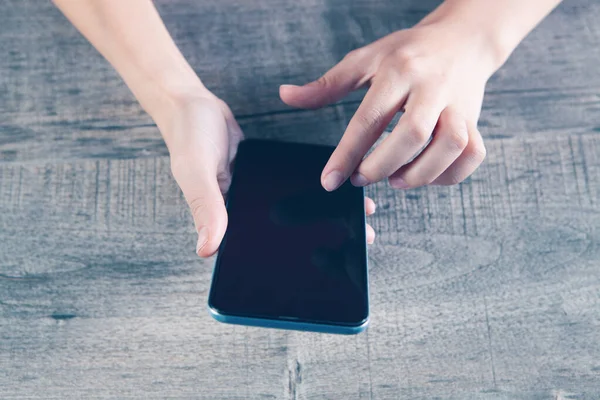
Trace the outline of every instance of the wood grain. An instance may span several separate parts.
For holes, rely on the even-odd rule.
[[[371,221],[380,236],[370,252],[372,323],[366,335],[347,337],[225,326],[211,320],[205,309],[212,260],[200,261],[194,256],[193,230],[183,200],[169,174],[167,158],[77,161],[39,165],[16,163],[0,166],[0,239],[3,251],[0,260],[0,398],[40,397],[47,398],[416,398],[551,399],[557,393],[590,400],[600,397],[600,347],[600,223],[599,140],[597,134],[577,137],[493,139],[488,161],[469,182],[455,187],[433,187],[399,193],[380,183],[368,191],[379,203],[378,215]]]
[[[260,399],[600,399],[600,73],[599,2],[592,0],[566,1],[530,36],[489,83],[480,124],[488,149],[488,160],[469,181],[454,187],[431,187],[401,192],[379,183],[367,190],[380,206],[371,221],[379,237],[370,251],[371,326],[366,333],[350,337],[228,326],[212,321],[205,308],[213,260],[200,260],[195,256],[193,228],[184,200],[170,174],[166,150],[152,121],[145,115],[113,70],[47,1],[5,0],[0,15],[0,218],[0,399]],[[290,110],[277,99],[277,85],[287,82],[300,83],[317,77],[346,53],[392,31],[413,25],[439,1],[346,0],[258,1],[234,0],[205,1],[161,0],[157,4],[171,33],[203,80],[232,106],[247,136],[335,144],[359,103],[361,92],[319,111]]]
[[[360,99],[361,92],[350,96],[342,104],[322,111],[295,113],[278,99],[278,86],[283,83],[301,83],[317,78],[349,51],[395,30],[411,26],[436,5],[438,1],[352,0],[255,1],[231,0],[193,2],[188,0],[157,1],[167,26],[185,55],[207,85],[230,104],[248,136],[300,138],[312,142],[337,142]],[[0,18],[2,50],[6,57],[0,57],[0,90],[3,100],[0,104],[0,161],[59,160],[93,157],[108,158],[134,158],[166,155],[166,150],[152,121],[141,109],[116,73],[50,3],[36,0],[6,0]],[[489,82],[480,124],[484,135],[491,137],[540,134],[577,133],[600,129],[600,76],[597,72],[600,61],[600,27],[595,22],[600,12],[600,4],[594,0],[567,1],[534,31],[517,50],[506,65]]]

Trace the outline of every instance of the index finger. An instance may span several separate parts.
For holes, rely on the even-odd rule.
[[[354,171],[360,163],[367,152],[377,140],[402,105],[408,92],[408,83],[403,81],[399,82],[389,79],[376,79],[373,83],[355,114],[352,118],[343,136],[324,169],[322,175],[322,186],[329,191],[337,189]]]

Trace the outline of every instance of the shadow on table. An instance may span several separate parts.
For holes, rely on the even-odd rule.
[[[412,27],[435,8],[441,2],[436,0],[410,0],[400,1],[394,0],[372,1],[361,1],[327,0],[328,10],[324,16],[329,23],[334,41],[331,51],[339,61],[351,50],[364,46],[382,37],[395,31]]]
[[[401,1],[386,0],[364,1],[328,0],[322,16],[329,31],[325,40],[331,44],[330,49],[323,49],[329,52],[328,58],[339,61],[351,50],[364,46],[392,32],[413,26],[438,5],[439,1],[430,0],[422,1],[417,0]],[[340,102],[343,107],[328,107],[318,110],[275,110],[259,116],[249,116],[239,120],[247,138],[264,138],[288,141],[334,145],[338,142],[348,122],[348,118],[354,113],[364,94],[364,89],[350,94]],[[313,73],[322,74],[335,64],[330,64],[319,71],[307,72],[305,79],[314,79]]]

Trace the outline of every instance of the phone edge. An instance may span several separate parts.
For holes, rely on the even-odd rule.
[[[320,324],[305,322],[299,322],[258,318],[249,317],[233,316],[220,313],[208,304],[208,310],[211,316],[218,322],[229,324],[267,328],[324,333],[349,335],[358,334],[366,330],[370,321],[369,315],[362,324],[357,326],[347,326]]]

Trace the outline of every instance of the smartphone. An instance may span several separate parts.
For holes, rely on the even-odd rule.
[[[364,190],[346,182],[337,190],[329,192],[322,188],[320,181],[321,172],[332,153],[334,147],[262,140],[245,140],[239,146],[227,200],[228,228],[217,255],[208,302],[210,314],[220,322],[285,329],[345,334],[359,333],[367,327],[369,317],[366,234],[365,227]]]

